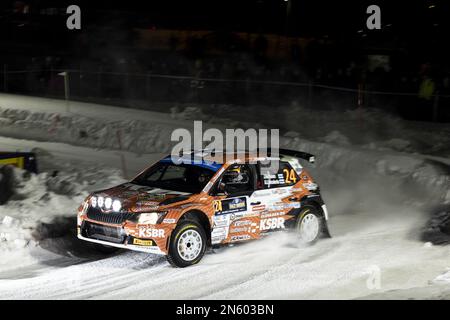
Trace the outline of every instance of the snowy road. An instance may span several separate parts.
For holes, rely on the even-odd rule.
[[[286,235],[277,235],[260,242],[221,250],[207,255],[199,265],[184,269],[174,269],[162,258],[134,252],[126,252],[104,259],[95,260],[78,258],[53,260],[53,266],[48,266],[46,261],[41,261],[32,271],[24,274],[19,268],[12,274],[0,274],[0,298],[5,299],[167,299],[261,299],[265,298],[284,299],[359,298],[382,292],[388,295],[401,289],[429,287],[429,282],[441,274],[450,263],[449,247],[428,247],[410,237],[409,233],[415,226],[402,220],[392,221],[387,220],[369,227],[371,218],[360,216],[356,224],[353,216],[336,218],[330,226],[335,235],[333,239],[323,241],[312,247],[298,248]],[[380,289],[367,287],[367,281],[380,272]],[[5,275],[15,278],[5,280]]]

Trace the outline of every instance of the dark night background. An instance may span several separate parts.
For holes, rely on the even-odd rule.
[[[339,101],[346,105],[380,107],[409,119],[441,121],[449,121],[450,68],[448,42],[449,36],[449,4],[439,0],[399,1],[308,1],[304,0],[194,1],[64,1],[25,0],[21,1],[2,1],[0,5],[0,61],[3,73],[0,82],[0,91],[52,97],[64,97],[63,79],[56,74],[62,70],[70,70],[70,93],[72,99],[106,102],[126,106],[163,110],[166,103],[174,102],[203,104],[264,105],[279,106],[295,102],[317,108],[334,108],[329,101]],[[65,26],[67,15],[64,9],[71,4],[79,4],[82,12],[82,30],[70,31]],[[375,3],[381,7],[382,30],[366,30],[366,7]],[[432,81],[432,90],[423,96],[420,92],[422,84],[428,79]],[[383,64],[372,63],[382,57]]]

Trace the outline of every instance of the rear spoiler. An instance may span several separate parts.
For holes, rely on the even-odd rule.
[[[292,157],[305,160],[311,163],[315,163],[315,156],[312,154],[300,151],[298,151],[287,149],[278,149],[278,153],[274,155],[277,156],[285,156]],[[267,150],[261,149],[257,149],[258,153],[262,152],[266,152],[267,156],[272,156],[272,150],[271,148],[267,148]]]
[[[279,149],[279,154],[281,155],[293,157],[302,159],[307,161],[311,163],[315,163],[315,156],[309,153],[304,152],[300,151],[291,150],[287,149]]]

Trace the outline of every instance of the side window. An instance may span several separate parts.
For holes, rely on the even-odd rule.
[[[277,170],[273,170],[270,164],[259,163],[258,185],[258,189],[266,189],[280,187],[289,186],[293,185],[299,181],[299,177],[295,171],[288,162],[283,161],[279,161],[279,165]]]
[[[240,165],[236,164],[230,166],[224,173],[221,178],[218,187],[218,192],[223,192],[227,194],[233,194],[250,191],[254,191],[254,176],[253,171],[249,165]]]
[[[145,181],[148,181],[155,182],[161,179],[166,170],[167,166],[163,165],[165,166],[160,166],[155,170],[149,174],[145,177]]]
[[[185,175],[186,169],[186,168],[181,166],[169,165],[165,171],[164,173],[163,180],[176,180],[183,179]]]

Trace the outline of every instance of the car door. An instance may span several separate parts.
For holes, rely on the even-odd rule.
[[[255,192],[256,174],[256,166],[248,164],[233,164],[228,167],[219,179],[213,192],[214,196],[213,205],[214,214],[213,219],[213,225],[211,237],[213,244],[243,241],[253,239],[258,237],[257,229],[255,228],[259,223],[257,215],[251,209],[250,197]]]
[[[250,208],[250,212],[258,212],[259,222],[257,228],[260,236],[272,231],[284,230],[286,227],[286,221],[294,218],[293,210],[300,208],[300,204],[297,199],[292,197],[292,191],[293,187],[300,179],[297,173],[287,161],[279,161],[279,165],[275,170],[268,164],[258,163],[256,168],[257,170],[257,187],[255,191],[249,198]]]

